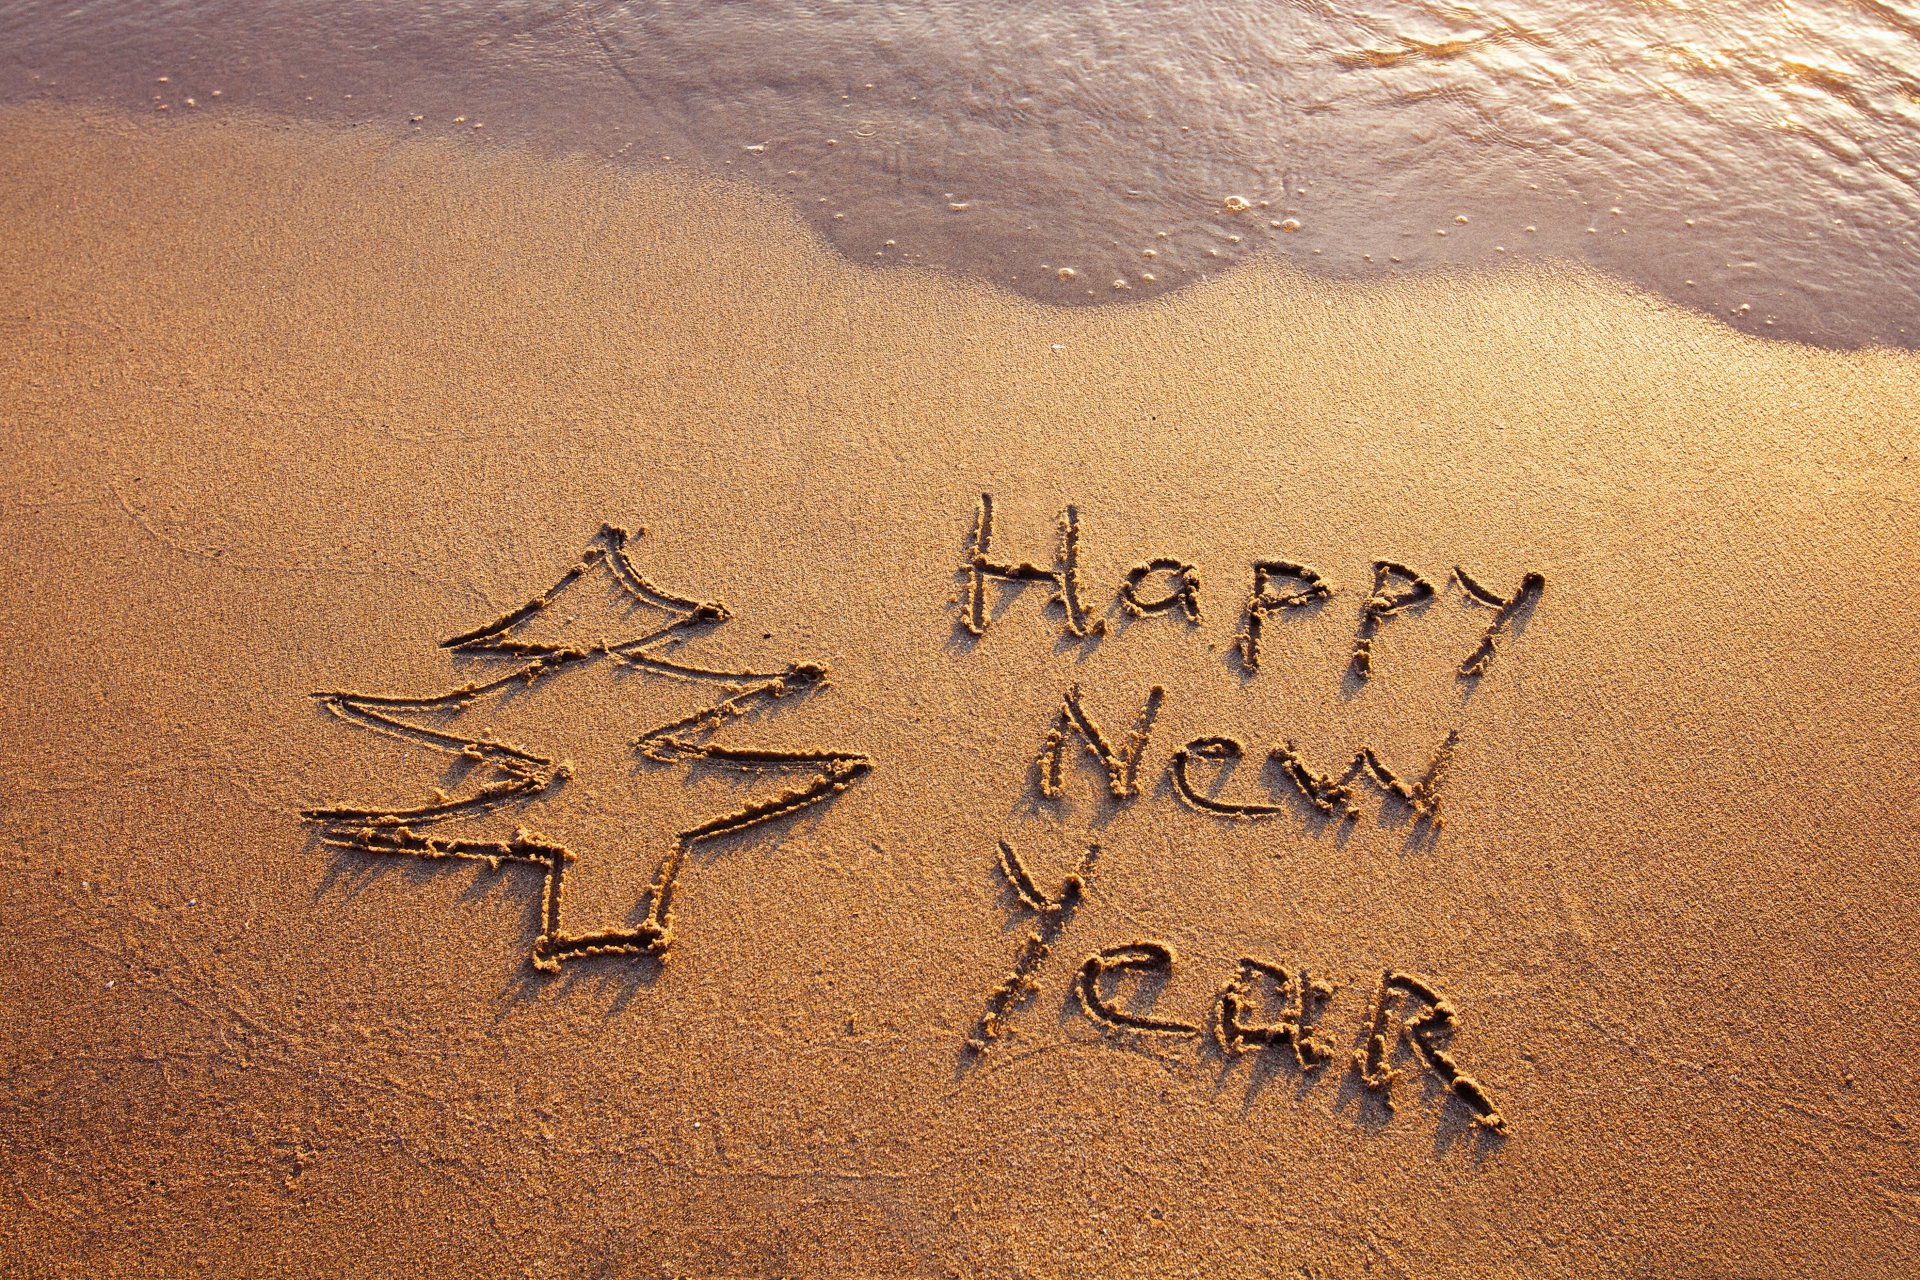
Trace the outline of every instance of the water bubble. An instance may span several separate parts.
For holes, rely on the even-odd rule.
[[[1251,209],[1251,203],[1243,197],[1235,195],[1229,195],[1223,201],[1223,208],[1230,213],[1240,213]]]
[[[1288,218],[1277,224],[1282,231],[1290,233],[1296,232],[1301,229],[1301,224],[1299,220],[1295,218]]]

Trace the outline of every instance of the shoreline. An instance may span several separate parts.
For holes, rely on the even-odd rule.
[[[1307,295],[1384,305],[1395,299],[1410,304],[1514,284],[1519,295],[1562,288],[1584,295],[1609,294],[1623,303],[1698,322],[1734,337],[1810,352],[1900,361],[1916,356],[1916,350],[1885,342],[1836,347],[1783,333],[1742,328],[1707,307],[1695,306],[1576,258],[1516,258],[1492,262],[1440,263],[1371,276],[1323,272],[1287,259],[1253,256],[1158,294],[1139,298],[1120,294],[1083,301],[1043,298],[971,272],[903,262],[872,263],[847,255],[788,195],[746,177],[711,169],[679,156],[643,169],[579,150],[550,153],[540,148],[458,133],[424,134],[398,123],[327,121],[233,107],[192,115],[137,115],[107,105],[31,101],[0,104],[0,127],[17,120],[32,128],[72,126],[104,131],[178,130],[188,134],[292,134],[319,145],[338,147],[356,138],[387,149],[417,149],[427,165],[520,174],[544,170],[576,175],[600,190],[712,192],[804,237],[811,247],[879,287],[899,279],[902,292],[915,292],[925,283],[1043,318],[1050,316],[1150,314],[1164,307],[1190,311],[1194,294],[1236,290],[1236,282],[1250,276],[1279,280]]]
[[[530,3],[481,13],[458,4],[332,17],[327,0],[274,0],[266,6],[203,9],[158,26],[96,5],[27,7],[13,19],[19,52],[0,68],[0,101],[106,104],[135,115],[219,114],[235,106],[321,125],[492,139],[548,159],[580,153],[621,164],[686,166],[776,192],[847,260],[933,268],[996,284],[1050,305],[1082,306],[1164,295],[1248,261],[1273,261],[1331,280],[1371,280],[1434,268],[1492,269],[1507,261],[1580,263],[1748,332],[1839,349],[1920,344],[1909,318],[1920,305],[1895,228],[1911,222],[1906,81],[1879,53],[1885,12],[1802,15],[1861,42],[1849,67],[1832,66],[1759,18],[1594,6],[1579,20],[1603,25],[1576,39],[1547,10],[1509,14],[1508,38],[1425,43],[1419,0],[1350,30],[1338,12],[1293,12],[1291,34],[1219,10],[1193,49],[1198,96],[1171,100],[1127,58],[1059,59],[1090,37],[1069,11],[1035,23],[1028,40],[967,50],[979,34],[942,5],[914,15],[877,5],[831,22],[794,5],[721,18],[687,12]],[[1589,100],[1544,88],[1607,43],[1602,28],[1641,56],[1587,68]],[[796,74],[762,49],[817,46],[845,60],[842,73]],[[1272,65],[1241,77],[1205,55],[1208,40],[1264,49]],[[1851,156],[1857,178],[1842,209],[1823,196],[1834,155]],[[1597,164],[1576,144],[1581,137],[1625,149],[1620,165]],[[1376,164],[1340,141],[1350,133],[1392,147]],[[895,44],[905,38],[929,64],[903,77]],[[371,47],[346,33],[386,18],[390,37]],[[1149,32],[1169,15],[1149,7],[1119,24]],[[1399,54],[1374,47],[1405,22]],[[1265,100],[1277,125],[1246,107]]]

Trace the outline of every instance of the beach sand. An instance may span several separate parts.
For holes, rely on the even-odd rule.
[[[1538,269],[1343,286],[1260,266],[1128,309],[1053,310],[970,283],[838,260],[777,200],[726,184],[254,119],[162,124],[20,108],[0,114],[0,507],[12,583],[1,615],[0,1272],[9,1275],[1889,1276],[1920,1268],[1916,798],[1920,359],[1759,341],[1586,274]],[[538,970],[543,868],[360,850],[326,806],[393,812],[527,773],[370,728],[364,694],[426,696],[519,668],[497,650],[441,647],[542,594],[586,553],[588,572],[499,638],[584,656],[437,725],[574,768],[497,809],[406,830],[510,845],[520,827],[568,847],[564,933],[636,932],[677,834],[828,775],[841,785],[770,821],[685,842],[666,956],[571,956]],[[1293,1045],[1225,1047],[1207,1031],[1244,958],[1329,986]],[[1320,814],[1271,750],[1331,777],[1364,749],[1406,781],[1457,731],[1436,817],[1354,781],[1355,820]],[[985,583],[986,627],[971,635],[966,564],[982,493],[993,494],[992,560],[1056,568],[1061,514],[1073,507],[1083,637],[1047,582]],[[1035,763],[1072,688],[1117,757],[1137,741],[1133,795],[1065,734],[1058,799]],[[1256,561],[1310,565],[1331,594],[1264,614],[1257,672],[1239,648]],[[1160,557],[1191,566],[1201,616],[1118,605],[1129,569]],[[1379,560],[1417,571],[1433,599],[1378,618],[1369,680],[1351,662]],[[632,742],[734,692],[745,713],[649,761]],[[1469,597],[1453,568],[1500,597],[1539,573],[1479,677],[1459,671],[1499,611]],[[1033,931],[1050,947],[984,1052],[967,1047]],[[1047,897],[1098,843],[1073,910],[1041,911],[1008,885],[1002,840]],[[669,596],[726,605],[727,622],[636,603],[623,563]],[[1358,1068],[1388,972],[1382,1035],[1394,1081]],[[736,773],[708,742],[811,757]],[[1210,736],[1244,744],[1238,767],[1194,748],[1181,794],[1175,753]],[[1277,1025],[1283,988],[1251,981],[1249,1021]],[[1418,1017],[1424,988],[1454,1011],[1450,1040]],[[633,663],[598,650],[679,626]],[[1166,691],[1150,733],[1126,739],[1155,685]],[[1075,996],[1085,960],[1123,965]]]

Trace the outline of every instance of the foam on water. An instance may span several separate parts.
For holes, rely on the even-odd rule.
[[[1839,345],[1920,343],[1920,6],[1905,0],[1690,4],[1683,0],[1525,0],[1487,5],[1401,0],[1051,5],[882,0],[831,5],[533,0],[501,4],[261,0],[130,6],[22,0],[0,16],[0,101],[47,96],[173,112],[253,108],[734,173],[787,193],[831,243],[854,258],[957,270],[1059,304],[1149,298],[1264,253],[1339,277],[1554,257],[1584,261],[1755,332]]]

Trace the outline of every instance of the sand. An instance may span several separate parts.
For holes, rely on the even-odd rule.
[[[254,120],[166,125],[18,109],[1,116],[0,499],[12,584],[0,617],[0,962],[0,1271],[8,1275],[1907,1275],[1920,1263],[1914,749],[1920,664],[1911,593],[1920,504],[1914,355],[1767,344],[1582,273],[1529,270],[1357,287],[1253,268],[1143,307],[1059,311],[934,276],[848,266],[774,200],[723,184]],[[971,634],[969,557],[1053,574],[1072,508],[1075,610],[1048,603],[1058,582],[982,580],[982,634]],[[454,714],[365,700],[434,695],[544,661],[543,673]],[[1499,610],[1468,590],[1500,599],[1538,573],[1477,677],[1460,674]],[[827,790],[733,833],[701,826],[827,778]],[[564,920],[546,910],[534,838],[566,848]],[[441,646],[537,599],[586,554],[589,569],[550,602],[458,649]],[[1242,642],[1257,561],[1272,568],[1262,620],[1257,671]],[[649,889],[679,848],[669,930],[649,932]],[[607,955],[541,953],[557,935],[627,939]],[[484,813],[476,788],[535,779]],[[1352,660],[1372,598],[1371,678]],[[422,857],[495,843],[507,861]],[[740,715],[675,724],[730,696]]]

